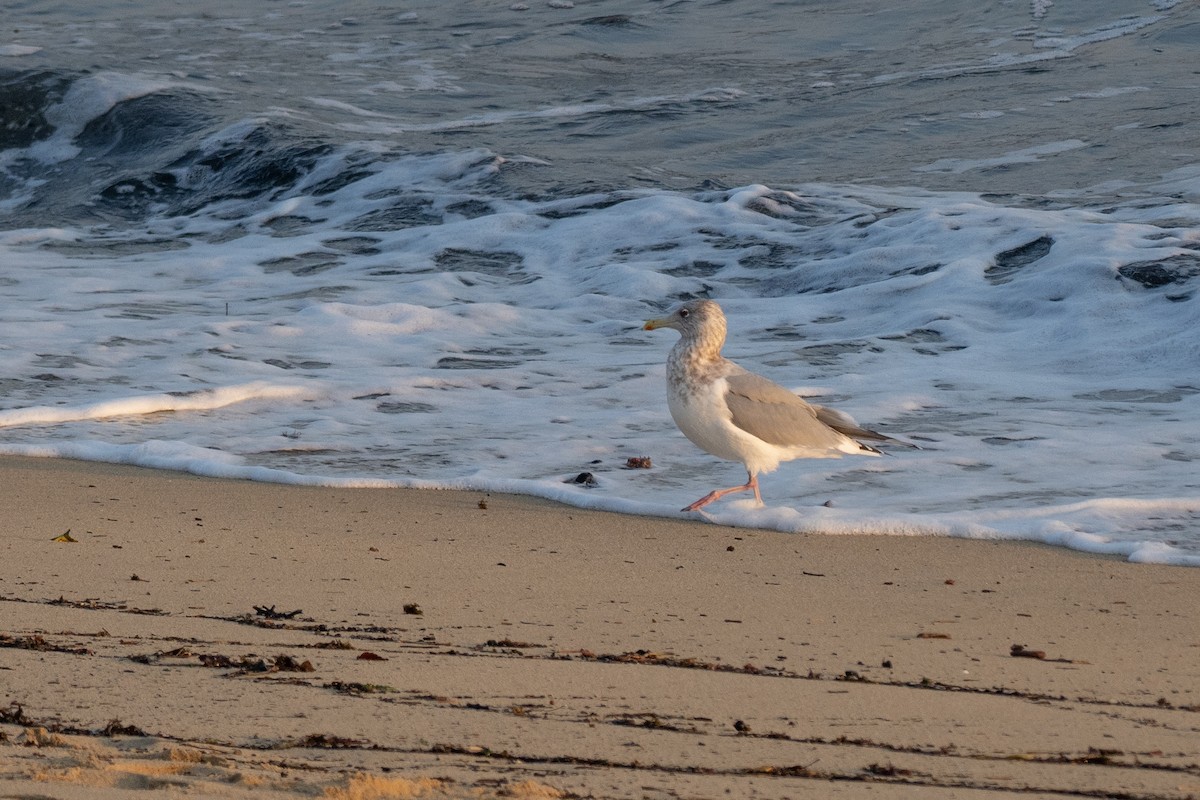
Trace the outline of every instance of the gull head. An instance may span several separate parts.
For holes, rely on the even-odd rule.
[[[684,339],[714,339],[724,342],[726,327],[725,317],[719,305],[714,300],[698,299],[684,302],[672,307],[665,316],[647,320],[643,326],[643,330],[653,330],[661,328],[671,328],[679,331]]]

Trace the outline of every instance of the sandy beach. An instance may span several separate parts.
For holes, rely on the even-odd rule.
[[[3,458],[0,594],[0,798],[247,797],[943,798],[1062,797],[1200,798],[1200,569],[1145,565],[1022,543],[921,538],[791,535],[585,511],[531,498],[469,492],[329,489],[251,483],[67,460]]]

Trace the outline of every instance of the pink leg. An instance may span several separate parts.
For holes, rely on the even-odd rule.
[[[748,482],[740,486],[717,490],[711,492],[682,510],[686,512],[697,510],[729,494],[752,490],[758,503],[762,505],[762,500],[756,475],[748,473]]]

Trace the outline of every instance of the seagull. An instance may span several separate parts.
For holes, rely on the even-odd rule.
[[[646,321],[642,329],[674,328],[682,335],[668,355],[666,375],[669,411],[680,431],[702,450],[723,459],[743,463],[749,478],[744,485],[715,490],[681,510],[693,512],[727,495],[752,490],[760,506],[762,502],[757,475],[774,471],[781,462],[802,458],[838,458],[845,454],[878,456],[883,453],[858,439],[904,443],[860,427],[844,412],[809,403],[787,389],[728,360],[721,355],[727,332],[726,318],[717,302],[700,298],[674,306],[666,316]]]

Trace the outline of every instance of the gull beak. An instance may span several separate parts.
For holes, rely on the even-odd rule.
[[[646,321],[641,329],[648,331],[668,326],[670,322],[669,318],[654,318]]]

